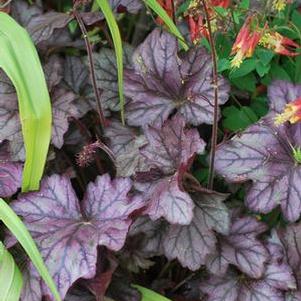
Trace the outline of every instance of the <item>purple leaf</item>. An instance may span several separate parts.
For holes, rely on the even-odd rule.
[[[94,276],[95,272],[97,245],[103,245],[112,250],[118,250],[123,246],[128,229],[131,223],[129,216],[132,212],[143,205],[140,198],[132,198],[127,195],[133,185],[129,179],[116,179],[112,181],[108,175],[99,176],[94,183],[89,184],[81,206],[68,178],[54,175],[43,180],[40,191],[21,195],[17,201],[13,202],[12,206],[17,214],[23,216],[25,224],[35,240],[41,252],[49,271],[56,283],[62,297],[64,297],[69,287],[79,278],[90,278]],[[47,294],[44,288],[42,293]]]
[[[162,128],[150,126],[145,129],[145,135],[149,143],[148,145],[141,149],[142,155],[147,159],[150,166],[152,167],[159,168],[163,173],[168,174],[173,172],[181,166],[182,164],[187,165],[189,160],[192,158],[195,153],[202,153],[205,148],[205,142],[201,140],[196,129],[184,130],[185,122],[183,118],[176,116],[173,119],[166,121]]]
[[[120,102],[118,90],[117,74],[117,70],[116,57],[114,51],[110,49],[106,48],[102,48],[100,52],[94,55],[94,61],[95,73],[97,81],[98,87],[102,90],[101,97],[101,101],[104,109],[109,109],[113,111],[120,111]],[[125,44],[123,47],[123,58],[124,66],[130,66],[131,62],[131,58],[133,51],[132,46]]]
[[[298,288],[296,292],[292,293],[291,299],[295,301],[293,298],[294,295],[296,300],[301,297],[301,274],[300,270],[301,258],[301,224],[300,223],[291,225],[282,230],[279,231],[279,236],[285,250],[285,254],[287,255],[287,260],[294,273],[294,275],[297,281],[297,286]]]
[[[163,254],[163,242],[165,238],[166,234],[167,224],[165,221],[160,220],[152,221],[149,217],[145,216],[140,216],[132,225],[130,229],[129,236],[129,240],[136,236],[140,238],[141,243],[139,251],[143,252],[146,257],[157,256]]]
[[[8,78],[3,71],[0,71],[0,141],[7,139],[19,132],[20,128],[20,122],[18,112],[17,97],[15,93],[15,89]]]
[[[130,13],[136,13],[140,10],[142,6],[142,2],[139,0],[110,0],[110,4],[113,10],[118,12],[118,9],[126,8],[126,10]]]
[[[49,89],[52,89],[51,97],[52,103],[53,122],[52,135],[52,142],[56,147],[61,148],[63,144],[63,136],[69,128],[68,119],[70,117],[79,117],[79,113],[74,103],[75,95],[74,93],[56,85],[61,78],[60,71],[60,63],[56,57],[52,57],[44,67],[47,77]],[[12,159],[16,161],[24,161],[25,157],[25,153],[23,143],[23,139],[21,131],[21,126],[19,116],[17,98],[13,85],[4,73],[0,71],[0,140],[9,140],[11,149]]]
[[[43,68],[44,70],[45,75],[49,91],[52,91],[54,87],[58,85],[61,81],[63,77],[63,62],[60,57],[56,55],[52,55],[47,61]]]
[[[52,140],[52,143],[58,148],[62,148],[64,141],[63,136],[67,131],[69,126],[68,117],[78,117],[79,115],[76,107],[73,103],[76,97],[74,93],[70,91],[68,91],[64,88],[59,87],[54,90],[52,96],[52,100],[53,106],[52,110],[53,114]]]
[[[272,83],[269,87],[268,90],[269,102],[270,110],[275,113],[282,113],[286,105],[287,104],[301,97],[301,85],[296,85],[289,82],[277,80]],[[301,145],[301,126],[300,122],[295,124],[291,125],[289,131],[291,136],[292,142],[291,140],[292,145],[297,147]]]
[[[264,265],[268,258],[268,253],[266,249],[260,241],[256,237],[263,232],[266,231],[266,226],[262,223],[251,217],[243,217],[235,220],[231,227],[229,235],[223,237],[222,244],[222,256],[230,263],[237,266],[242,271],[250,276],[250,277],[257,278],[261,277],[265,270],[265,266]]]
[[[268,213],[277,206],[281,205],[282,211],[286,219],[290,221],[297,220],[301,212],[301,181],[301,170],[300,165],[294,160],[292,146],[294,139],[291,125],[285,125],[277,128],[273,123],[274,113],[270,113],[267,117],[258,123],[251,126],[242,133],[236,136],[229,141],[219,146],[216,155],[216,168],[217,172],[230,182],[243,182],[249,180],[253,180],[246,194],[246,203],[249,208],[260,213]]]
[[[64,71],[64,81],[72,92],[74,92],[75,96],[74,105],[75,103],[78,113],[78,117],[82,117],[88,112],[92,110],[96,111],[97,107],[95,100],[95,96],[93,90],[90,79],[88,67],[85,62],[85,59],[80,57],[74,56],[67,56],[63,65]],[[107,116],[108,112],[104,110],[104,115]]]
[[[296,289],[296,283],[291,269],[286,260],[286,256],[282,248],[281,244],[275,241],[275,235],[271,238],[267,245],[269,258],[266,264],[266,268],[260,279],[252,279],[245,275],[241,275],[229,269],[228,273],[224,276],[219,275],[211,276],[209,280],[201,282],[201,290],[206,293],[209,301],[256,301],[254,300],[263,301],[287,301],[283,295],[291,289]],[[250,227],[250,234],[254,231],[260,231],[261,225],[252,223]],[[242,228],[242,232],[247,232],[243,230],[246,228],[243,224]],[[240,226],[238,222],[236,226]]]
[[[21,185],[22,173],[22,164],[19,163],[7,162],[1,160],[0,163],[0,197],[9,197],[16,193],[18,189]]]
[[[121,123],[116,120],[112,120],[109,126],[105,128],[105,136],[110,139],[109,145],[115,157],[115,161],[117,173],[118,176],[122,176],[124,177],[131,176],[138,172],[146,171],[148,168],[147,161],[140,153],[139,149],[148,143],[145,136],[135,132],[135,130],[122,125]]]
[[[64,68],[64,79],[67,84],[68,84],[69,88],[73,90],[73,92],[79,95],[88,83],[89,79],[89,72],[87,67],[83,61],[80,57],[72,56],[67,56],[65,61]]]
[[[279,80],[275,80],[268,88],[269,107],[272,111],[278,113],[282,113],[286,104],[295,100],[301,96],[301,85],[296,85],[289,82]]]
[[[175,116],[170,120],[166,121],[161,129],[157,127],[150,126],[145,129],[145,135],[148,141],[147,145],[141,149],[141,154],[145,157],[150,168],[150,171],[138,173],[136,180],[136,188],[144,193],[144,198],[149,201],[146,211],[153,220],[163,217],[173,224],[189,225],[191,221],[194,205],[192,200],[188,193],[184,192],[182,186],[182,175],[189,166],[191,160],[195,153],[200,153],[204,151],[205,143],[200,139],[196,129],[184,129],[185,121],[179,116]]]
[[[205,281],[201,284],[201,290],[208,295],[206,301],[256,301],[254,300],[263,301],[284,301],[284,298],[282,292],[270,286],[262,280],[255,280],[245,279],[239,275],[233,272],[224,277],[212,276],[209,280]]]
[[[41,278],[38,273],[37,271],[31,262],[28,262],[27,266],[26,267],[22,269],[23,282],[23,286],[20,300],[23,301],[41,301],[41,298],[43,294],[43,284]]]
[[[27,27],[27,26],[33,17],[34,18],[40,16],[42,13],[42,9],[36,5],[34,4],[29,5],[28,1],[20,0],[18,1],[12,1],[11,4],[11,9],[12,17],[16,20],[23,26]]]
[[[164,240],[165,255],[170,259],[177,258],[183,266],[193,270],[199,269],[201,265],[205,263],[205,259],[207,255],[213,253],[215,250],[216,239],[213,230],[214,229],[223,233],[227,233],[229,230],[229,225],[230,223],[228,211],[223,202],[227,196],[222,194],[211,192],[212,193],[195,194],[193,198],[195,202],[194,216],[191,223],[187,226],[173,225],[172,224]]]
[[[169,177],[165,177],[152,183],[148,189],[147,189],[145,184],[143,189],[144,193],[146,199],[149,199],[149,203],[147,208],[145,212],[149,215],[152,220],[156,220],[162,217],[164,217],[169,223],[174,224],[187,225],[191,222],[193,215],[194,204],[189,194],[181,190],[180,185],[181,180],[179,179],[180,175],[176,172],[174,175]]]
[[[39,43],[49,39],[53,34],[55,30],[64,28],[73,18],[72,16],[64,13],[54,12],[48,12],[31,18],[27,26],[29,33],[35,44],[39,44]]]
[[[134,68],[125,70],[125,94],[131,99],[126,107],[128,124],[136,126],[141,126],[147,124],[156,124],[161,125],[176,108],[184,118],[186,123],[190,123],[196,125],[213,122],[213,114],[214,90],[212,86],[212,68],[210,56],[202,49],[192,49],[182,57],[178,56],[176,38],[165,32],[155,29],[135,51],[132,59]],[[228,98],[229,86],[223,78],[219,79],[219,104],[224,104]]]

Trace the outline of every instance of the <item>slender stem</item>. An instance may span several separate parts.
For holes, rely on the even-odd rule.
[[[105,128],[106,123],[104,115],[102,110],[100,98],[100,94],[98,89],[97,86],[95,73],[93,59],[93,54],[92,50],[91,45],[88,39],[88,34],[84,24],[81,17],[79,13],[74,9],[73,14],[77,21],[82,32],[86,47],[88,56],[89,66],[91,77],[93,89],[95,96],[97,107],[97,109],[101,125]]]
[[[9,0],[3,3],[2,2],[1,0],[0,2],[0,9],[3,9],[9,5],[12,1],[13,0]]]
[[[214,175],[214,171],[215,155],[217,142],[218,128],[218,82],[217,61],[217,57],[215,45],[212,32],[210,20],[210,16],[208,10],[207,5],[205,0],[202,0],[204,10],[208,29],[208,36],[211,49],[211,54],[213,66],[213,78],[214,100],[214,114],[212,132],[211,142],[210,163],[209,167],[208,188],[212,189],[213,185]]]

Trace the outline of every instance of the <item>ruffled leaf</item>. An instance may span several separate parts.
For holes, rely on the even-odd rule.
[[[164,245],[165,255],[170,259],[177,258],[183,266],[187,267],[192,270],[197,270],[205,261],[206,256],[207,256],[215,251],[216,238],[213,229],[226,234],[229,230],[230,220],[228,211],[223,202],[227,196],[222,194],[211,192],[212,193],[195,194],[193,198],[195,202],[194,216],[191,223],[187,226],[172,225],[169,230],[164,240]]]
[[[133,185],[129,179],[117,179],[112,181],[108,175],[99,176],[95,183],[89,184],[80,208],[79,202],[68,178],[54,175],[43,181],[40,191],[21,195],[17,201],[13,202],[13,208],[17,214],[23,216],[25,224],[35,240],[39,248],[51,275],[55,281],[62,297],[64,297],[69,287],[80,277],[87,278],[94,277],[98,245],[104,245],[113,250],[118,250],[123,246],[127,232],[131,222],[129,216],[133,211],[142,206],[141,199],[126,196]],[[48,294],[43,287],[41,293]],[[26,301],[33,300],[25,298]],[[39,294],[35,290],[33,293]]]
[[[189,194],[182,190],[182,175],[189,166],[194,154],[203,152],[205,144],[200,138],[196,129],[190,129],[188,130],[184,128],[185,122],[182,117],[176,116],[173,119],[166,121],[162,128],[150,126],[145,129],[145,133],[148,143],[145,147],[141,148],[141,154],[145,157],[150,168],[149,171],[138,173],[136,180],[136,188],[142,192],[146,200],[148,200],[148,205],[146,211],[153,220],[163,217],[173,224],[189,225],[191,221],[194,205]]]
[[[117,71],[116,57],[114,51],[110,49],[106,48],[102,48],[100,52],[94,55],[94,59],[95,73],[98,86],[102,91],[101,95],[101,99],[104,109],[109,109],[113,111],[120,111],[120,103],[118,90]],[[132,47],[128,45],[123,45],[123,62],[124,66],[130,66],[131,62],[130,61],[133,51]]]
[[[148,166],[147,161],[141,154],[139,150],[148,143],[144,135],[141,134],[137,131],[128,127],[124,126],[116,120],[112,120],[109,126],[105,128],[105,136],[110,139],[109,141],[109,145],[114,155],[117,173],[118,176],[122,176],[124,177],[131,176],[138,172],[142,172],[148,170]]]
[[[213,123],[213,114],[214,90],[212,86],[212,69],[210,56],[206,53],[204,49],[193,49],[180,58],[177,53],[178,50],[177,45],[176,38],[165,32],[155,29],[135,51],[132,59],[134,68],[125,71],[125,95],[132,99],[126,106],[127,114],[127,120],[130,125],[139,126],[155,123],[161,125],[176,108],[184,118],[186,123],[190,123],[194,125],[198,125],[202,123]],[[219,78],[219,104],[224,104],[228,98],[229,86],[223,78]]]

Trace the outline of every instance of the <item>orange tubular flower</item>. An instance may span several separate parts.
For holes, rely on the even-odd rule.
[[[200,40],[203,36],[204,37],[208,38],[208,32],[206,26],[204,25],[204,21],[202,16],[198,16],[196,20],[195,19],[193,16],[188,16],[188,21],[189,29],[191,40],[194,44],[197,44]]]
[[[211,4],[212,6],[216,6],[226,8],[228,8],[230,5],[231,0],[211,0]]]
[[[300,54],[294,50],[299,49],[300,49],[300,45],[288,38],[283,36],[277,32],[266,32],[262,37],[260,41],[260,44],[264,47],[268,49],[272,50],[276,53],[288,56],[296,56]]]
[[[231,56],[232,55],[236,54],[235,55],[231,62],[231,67],[236,68],[240,66],[244,59],[252,56],[254,52],[256,47],[260,40],[262,35],[262,30],[259,31],[258,27],[254,30],[252,30],[252,25],[253,17],[249,17],[244,24],[238,34],[235,42],[232,48]]]
[[[275,120],[275,125],[280,125],[288,121],[293,124],[298,122],[301,121],[301,97],[286,105],[285,109],[284,109],[283,113],[279,114],[276,115]]]

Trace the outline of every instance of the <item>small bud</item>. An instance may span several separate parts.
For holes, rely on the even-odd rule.
[[[76,155],[76,160],[77,164],[81,167],[85,167],[89,165],[94,159],[94,154],[96,153],[97,149],[101,148],[101,145],[99,141],[96,141],[96,142],[89,144],[83,147],[81,151]]]

